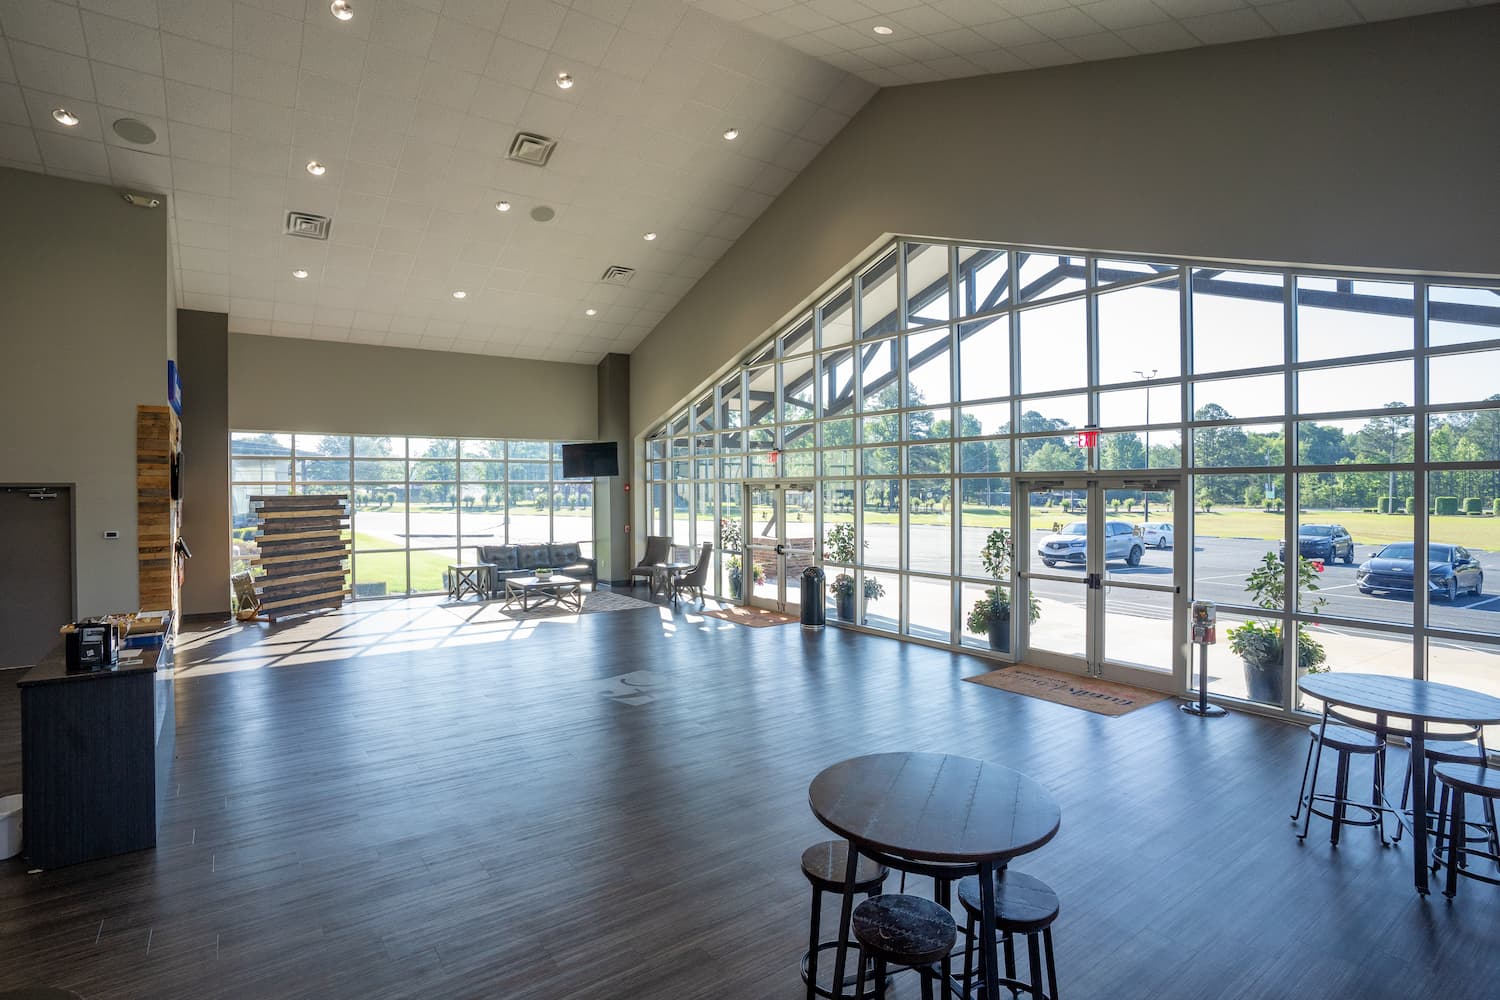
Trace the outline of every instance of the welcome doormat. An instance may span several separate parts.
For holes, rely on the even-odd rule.
[[[1120,716],[1145,706],[1169,699],[1170,695],[1099,679],[1083,677],[1027,664],[1018,664],[976,676],[963,678],[967,681],[1108,716]]]
[[[799,617],[765,609],[738,606],[701,612],[704,616],[733,622],[754,627],[765,627],[783,625],[798,622]]]

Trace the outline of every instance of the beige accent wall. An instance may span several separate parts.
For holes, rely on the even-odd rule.
[[[229,421],[235,430],[593,440],[598,432],[596,370],[591,366],[332,342],[233,334],[229,338]]]
[[[0,426],[0,482],[74,484],[77,611],[83,615],[137,609],[135,454],[136,406],[165,404],[170,319],[166,289],[168,262],[167,211],[131,207],[110,187],[0,168]],[[106,530],[119,531],[119,538],[105,540]]]
[[[631,428],[642,433],[887,233],[1239,260],[1500,275],[1500,127],[1500,5],[1447,14],[1143,57],[881,90],[632,354]]]

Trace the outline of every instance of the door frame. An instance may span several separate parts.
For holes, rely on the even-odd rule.
[[[1084,655],[1080,657],[1031,647],[1031,624],[1027,615],[1019,615],[1018,660],[1081,675],[1120,682],[1173,694],[1185,694],[1189,677],[1187,581],[1191,566],[1191,545],[1178,542],[1188,537],[1187,477],[1175,469],[1156,474],[1150,470],[1125,471],[1016,474],[1012,497],[1024,499],[1024,507],[1014,503],[1018,557],[1016,568],[1016,607],[1028,607],[1032,579],[1072,580],[1033,564],[1035,557],[1031,527],[1030,493],[1042,487],[1085,490],[1088,499],[1085,517],[1088,526],[1086,562]],[[1171,489],[1174,495],[1169,523],[1173,524],[1173,581],[1169,586],[1108,579],[1104,528],[1107,518],[1103,497],[1107,490],[1137,489],[1147,493]],[[1107,659],[1107,611],[1109,594],[1132,591],[1169,594],[1172,610],[1171,640],[1166,671]]]
[[[788,614],[797,614],[800,610],[800,591],[795,593],[787,577],[787,492],[792,491],[816,492],[816,483],[800,480],[743,480],[741,486],[742,529],[741,534],[741,605],[768,609]],[[753,530],[754,514],[753,495],[755,490],[770,490],[776,497],[777,530],[776,541],[778,568],[778,593],[775,599],[756,597],[753,576],[752,539],[757,537]],[[814,521],[813,548],[814,561],[818,562],[816,517]]]

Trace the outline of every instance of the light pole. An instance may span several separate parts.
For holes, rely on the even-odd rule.
[[[1149,383],[1156,375],[1159,369],[1152,369],[1149,374],[1141,370],[1134,370],[1135,374],[1139,376],[1147,385],[1146,389],[1145,420],[1147,427],[1144,446],[1146,461],[1146,470],[1150,469],[1149,446],[1149,429],[1150,425],[1149,412]],[[1143,489],[1143,521],[1149,524],[1149,493]]]

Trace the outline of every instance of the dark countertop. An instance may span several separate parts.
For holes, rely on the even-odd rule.
[[[173,641],[169,634],[160,647],[147,647],[135,649],[122,649],[120,662],[112,669],[92,671],[70,672],[66,669],[65,647],[62,641],[31,669],[25,672],[17,683],[17,687],[108,679],[148,672],[154,673],[159,669],[170,668],[173,663],[172,651]],[[140,653],[139,658],[125,659],[126,653]]]

